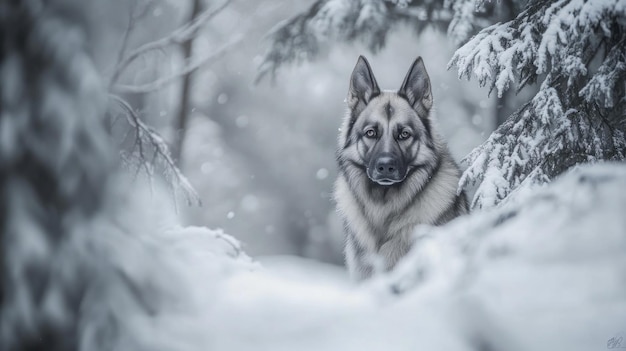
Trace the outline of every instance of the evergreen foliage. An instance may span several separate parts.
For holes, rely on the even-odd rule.
[[[259,78],[269,73],[274,74],[280,65],[316,58],[324,42],[363,40],[372,51],[381,50],[391,30],[402,23],[410,23],[418,33],[427,26],[448,27],[448,36],[457,43],[468,41],[456,51],[448,66],[458,68],[459,77],[476,78],[480,85],[489,87],[500,96],[514,85],[519,90],[531,83],[539,84],[539,92],[505,121],[488,139],[463,160],[469,165],[461,181],[460,187],[476,186],[477,190],[472,203],[473,207],[496,205],[520,185],[547,181],[576,164],[604,160],[622,160],[626,154],[625,123],[626,91],[626,2],[618,0],[483,1],[478,0],[419,1],[397,0],[361,0],[357,2],[338,0],[318,0],[308,11],[281,24],[270,34],[271,44],[259,69]]]

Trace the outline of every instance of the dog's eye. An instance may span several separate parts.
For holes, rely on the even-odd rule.
[[[407,138],[411,137],[411,133],[407,130],[403,130],[399,135],[399,139],[402,140],[409,139]]]
[[[373,129],[369,129],[365,131],[365,135],[369,138],[375,138],[376,136],[376,131]]]

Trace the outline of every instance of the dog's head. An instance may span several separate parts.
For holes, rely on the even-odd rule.
[[[430,112],[433,102],[430,81],[421,57],[414,61],[398,91],[381,91],[367,60],[361,55],[352,73],[347,101],[349,112],[343,125],[339,143],[339,161],[348,162],[365,171],[371,181],[382,186],[388,186],[400,183],[413,171],[431,162],[434,157],[433,139],[431,129]]]

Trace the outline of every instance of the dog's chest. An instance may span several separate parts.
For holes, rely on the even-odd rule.
[[[432,224],[436,216],[438,209],[425,202],[423,197],[413,198],[404,193],[396,194],[399,198],[388,198],[384,203],[365,196],[365,192],[351,189],[346,180],[340,177],[336,183],[335,194],[338,209],[349,229],[361,246],[370,251],[377,251],[382,244],[394,238],[402,238],[410,236],[414,227],[419,224]]]
[[[358,198],[354,200],[360,203],[354,216],[349,222],[352,223],[361,223],[365,224],[358,229],[353,228],[359,241],[367,242],[367,247],[373,251],[378,251],[385,243],[399,241],[407,241],[410,234],[415,226],[425,219],[416,210],[413,205],[406,207],[398,208],[389,203],[385,204],[373,203],[361,203]]]

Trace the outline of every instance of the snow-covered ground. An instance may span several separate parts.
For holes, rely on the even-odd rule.
[[[186,308],[174,308],[176,323],[172,324],[172,311],[159,316],[145,331],[151,335],[159,335],[160,344],[177,345],[177,350],[420,350],[601,350],[616,344],[606,344],[612,338],[626,337],[626,165],[599,164],[575,169],[548,186],[517,192],[511,200],[496,208],[458,219],[443,228],[417,228],[417,246],[395,271],[358,286],[351,283],[341,268],[292,257],[264,257],[254,260],[240,252],[239,246],[221,233],[201,228],[189,228],[170,231],[168,249],[176,252],[172,263],[186,274],[186,282],[171,299]]]
[[[144,214],[123,207],[114,224],[103,219],[74,228],[61,243],[39,242],[40,253],[22,250],[33,249],[32,236],[24,235],[11,244],[13,269],[48,266],[52,275],[41,295],[32,295],[38,288],[26,274],[16,278],[12,305],[3,305],[1,345],[13,350],[26,335],[37,336],[43,326],[54,326],[54,332],[78,338],[81,350],[172,350],[181,351],[220,350],[226,351],[267,350],[597,350],[619,346],[626,335],[626,170],[624,164],[598,164],[573,170],[551,184],[533,189],[520,189],[498,207],[460,218],[441,228],[416,228],[417,245],[394,271],[359,285],[350,282],[343,268],[295,257],[248,257],[237,240],[221,231],[199,227],[175,227],[157,198]],[[138,205],[146,203],[137,197]]]
[[[86,32],[99,32],[97,25],[83,33],[80,27],[102,15],[104,8],[79,9],[81,1],[45,1],[0,2],[0,80],[5,88],[0,94],[0,197],[0,350],[119,350],[228,351],[261,350],[593,350],[626,348],[626,164],[596,164],[573,169],[550,184],[530,188],[530,171],[513,172],[496,153],[480,179],[482,185],[500,184],[489,170],[509,170],[516,175],[514,191],[495,207],[474,212],[439,228],[416,227],[416,246],[394,271],[359,285],[351,283],[342,268],[293,257],[249,257],[244,244],[220,230],[178,226],[175,210],[169,208],[158,189],[142,189],[142,180],[130,185],[119,174],[103,119],[108,101],[105,85],[91,60],[90,46],[97,46]],[[608,60],[597,71],[612,82],[601,89],[558,92],[547,77],[545,87],[555,99],[540,99],[546,110],[521,128],[537,126],[545,140],[560,142],[547,133],[556,127],[569,132],[569,124],[576,106],[554,104],[563,92],[572,97],[586,96],[584,104],[624,92],[616,88],[623,66],[623,0],[598,2],[574,1],[556,16],[536,11],[537,25],[549,18],[548,32],[561,27],[561,19],[568,19],[571,31],[558,44],[563,50],[581,38],[581,22],[603,44]],[[528,149],[518,148],[520,154],[540,150],[530,160],[543,164],[547,156],[559,158],[558,150],[597,150],[598,155],[584,155],[584,161],[602,158],[607,150],[623,156],[622,116],[614,116],[617,134],[609,122],[607,138],[579,126],[567,134],[574,144],[559,144],[559,148],[541,148],[535,133],[501,134],[510,146],[525,138]],[[544,61],[535,73],[561,76],[568,68],[550,72]],[[133,121],[134,110],[128,106],[129,122],[140,138],[139,117]],[[257,209],[265,204],[250,196],[241,208]],[[559,53],[550,62],[562,64],[572,63]],[[576,68],[573,77],[587,74],[587,63]],[[595,107],[624,111],[611,101]],[[260,226],[246,234],[258,236],[269,227]],[[514,155],[515,167],[527,161]],[[494,50],[483,51],[486,60],[493,57]],[[331,182],[327,168],[320,177]],[[217,166],[204,161],[205,171]],[[280,113],[281,118],[293,119],[290,113]],[[322,224],[310,233],[323,233]],[[204,181],[224,185],[213,177]],[[277,186],[272,191],[297,189]],[[319,141],[309,139],[302,149]],[[494,200],[494,191],[482,191]],[[228,188],[223,197],[234,198]]]

